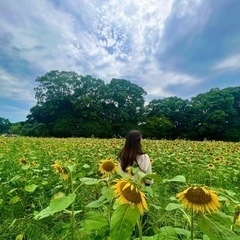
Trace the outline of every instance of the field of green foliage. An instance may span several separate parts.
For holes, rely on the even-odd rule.
[[[122,208],[114,199],[112,185],[116,184],[114,180],[121,177],[118,173],[105,177],[99,171],[99,164],[101,160],[111,159],[117,161],[116,156],[124,143],[124,139],[69,138],[68,139],[48,138],[0,137],[0,144],[0,240],[23,239],[53,240],[74,239],[94,240],[155,239],[162,240],[193,239],[210,240],[228,239],[235,240],[240,239],[240,143],[209,141],[200,142],[180,140],[171,141],[163,140],[143,140],[143,149],[150,157],[152,161],[154,182],[152,186],[143,188],[149,210],[142,216],[137,211],[138,209],[126,204]],[[221,207],[219,212],[209,213],[193,213],[178,201],[176,194],[192,186],[204,187],[213,191],[217,194]]]

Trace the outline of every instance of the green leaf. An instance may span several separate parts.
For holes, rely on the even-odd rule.
[[[49,206],[38,213],[34,218],[35,220],[39,220],[47,217],[54,214],[55,213],[65,210],[68,207],[73,203],[76,197],[76,194],[74,193],[70,194],[67,196],[66,197],[63,193],[59,193],[54,195],[53,199],[51,199]]]
[[[139,210],[135,207],[131,205],[127,204],[122,204],[114,211],[111,219],[110,232],[110,239],[114,240],[117,239],[125,240],[129,240],[135,225],[140,216]]]
[[[199,217],[197,221],[198,225],[202,232],[206,234],[211,240],[237,240],[240,238],[234,232],[230,230],[232,224],[230,216],[227,215],[223,213],[219,212],[220,213],[212,213],[211,215],[207,215],[199,214]]]
[[[81,178],[80,180],[83,184],[88,185],[95,185],[99,183],[100,181],[100,180],[93,178],[88,178],[84,177],[86,178]]]
[[[91,168],[90,167],[90,165],[86,164],[85,164],[81,167],[85,169]]]
[[[105,197],[103,196],[102,195],[99,199],[92,202],[86,205],[88,206],[85,207],[93,208],[97,208],[103,205],[107,202]]]
[[[165,210],[170,211],[178,209],[182,207],[182,206],[183,205],[174,203],[170,203],[166,206]]]
[[[170,182],[181,182],[185,183],[186,182],[186,178],[182,175],[178,175],[173,178],[171,179],[166,179],[163,181]]]
[[[17,175],[15,176],[8,181],[9,182],[13,182],[17,181],[22,177],[19,175]]]
[[[72,193],[67,196],[63,196],[58,198],[57,196],[57,198],[53,198],[50,202],[49,209],[50,207],[51,215],[52,215],[57,212],[59,212],[65,209],[71,205],[74,201],[76,197],[76,194],[74,193]]]
[[[157,174],[151,173],[153,174],[145,174],[143,178],[143,179],[147,178],[162,182],[163,181],[162,177],[161,177]]]
[[[162,207],[151,203],[149,205],[157,210],[163,209],[162,208]]]
[[[208,236],[204,234],[203,236],[203,240],[210,240],[210,238]]]
[[[15,196],[11,198],[9,202],[10,205],[13,205],[19,202],[20,201],[20,197],[19,196]]]
[[[87,213],[87,216],[85,220],[80,222],[82,223],[81,224],[85,231],[86,230],[94,230],[101,229],[103,227],[108,225],[108,221],[103,216],[101,213],[93,211],[91,211]]]
[[[38,186],[39,185],[32,184],[30,185],[25,186],[24,190],[25,188],[25,191],[30,192],[34,192],[35,190]]]
[[[51,214],[50,208],[48,207],[44,209],[35,215],[34,218],[36,220],[40,220],[44,218],[49,217]]]
[[[150,237],[145,236],[141,239],[146,240],[177,240],[179,239],[178,236],[179,229],[178,229],[168,226],[164,227],[163,227],[158,231],[160,231],[159,233],[153,236],[148,236]],[[180,233],[183,235],[189,235],[189,231],[185,230],[188,232],[187,233],[183,232]],[[133,240],[139,240],[139,238],[135,239]],[[183,230],[184,232],[184,229],[182,229]]]
[[[82,212],[82,210],[75,210],[77,211],[73,211],[74,215],[76,215]],[[70,215],[72,215],[72,211],[66,210],[65,208],[64,213],[66,213]]]
[[[226,194],[230,196],[230,197],[234,197],[236,194],[236,193],[230,190],[226,190]]]
[[[67,166],[67,167],[72,174],[76,169],[76,164],[72,165],[74,164],[70,164],[68,165]]]
[[[107,187],[103,187],[101,190],[102,195],[108,200],[109,200],[113,197],[113,193],[115,191],[111,188]]]
[[[16,240],[22,240],[24,238],[24,234],[22,233],[20,234],[18,234],[15,239]]]
[[[20,168],[22,168],[22,170],[28,170],[30,167],[30,165],[24,165]]]

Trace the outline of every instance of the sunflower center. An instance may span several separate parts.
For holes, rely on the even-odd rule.
[[[211,202],[212,198],[211,200],[211,195],[205,192],[201,187],[196,187],[198,188],[190,188],[185,195],[185,196],[188,200],[189,202],[197,204],[206,204],[210,202]]]
[[[105,171],[110,172],[114,169],[115,166],[113,162],[109,161],[105,162],[104,162],[102,166],[102,167]]]
[[[142,199],[140,193],[135,186],[131,185],[122,190],[122,195],[130,202],[136,204],[140,203]]]

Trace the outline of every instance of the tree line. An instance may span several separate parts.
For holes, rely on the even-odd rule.
[[[0,118],[0,132],[7,132],[14,133],[25,136],[42,137],[96,137],[101,138],[124,137],[127,131],[131,129],[138,129],[142,131],[145,138],[158,139],[221,140],[224,141],[240,141],[240,87],[231,87],[223,89],[213,88],[208,92],[199,94],[189,100],[180,98],[175,96],[161,99],[155,99],[146,104],[145,99],[147,92],[141,87],[124,79],[112,79],[110,83],[106,83],[102,80],[89,75],[82,76],[74,72],[60,71],[55,70],[47,73],[43,76],[37,77],[36,81],[38,85],[35,89],[35,97],[37,101],[36,105],[32,107],[26,121],[14,124],[11,124],[8,119]]]

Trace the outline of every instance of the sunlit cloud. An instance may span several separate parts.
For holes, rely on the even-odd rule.
[[[235,54],[224,59],[220,61],[216,64],[214,65],[213,69],[217,70],[226,71],[240,71],[240,52],[239,54]]]

